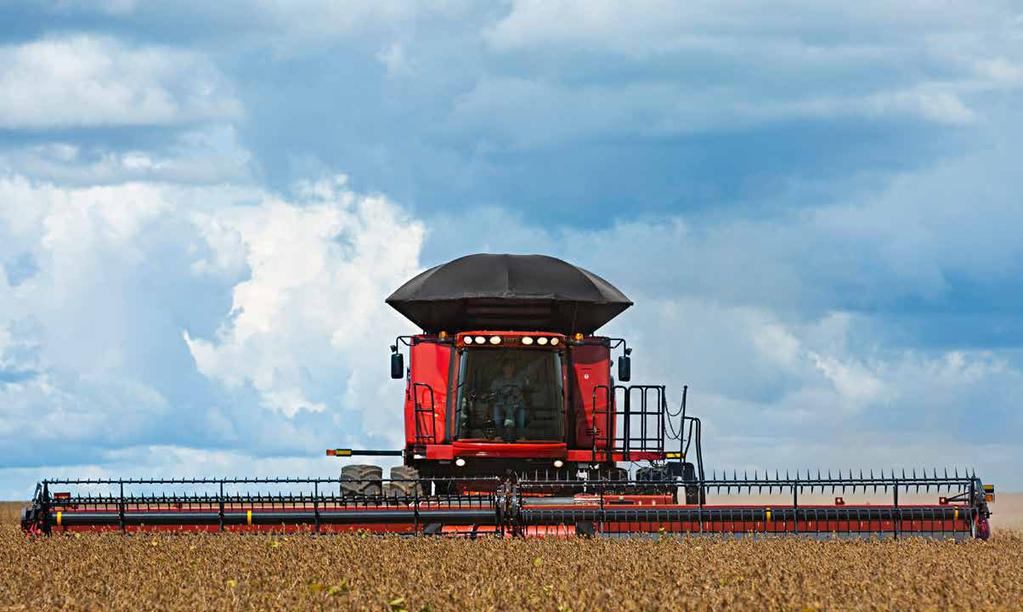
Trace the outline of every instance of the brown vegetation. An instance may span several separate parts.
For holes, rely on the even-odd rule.
[[[652,540],[557,540],[469,541],[359,537],[150,535],[127,537],[113,534],[27,539],[16,526],[14,505],[4,508],[5,523],[0,528],[0,610],[51,608],[86,609],[219,609],[226,608],[418,610],[475,609],[562,609],[769,608],[773,609],[868,608],[1011,608],[1023,600],[1023,536],[1010,532],[999,533],[989,542],[954,543],[908,539],[897,542],[819,542],[804,540],[741,541],[656,539]]]

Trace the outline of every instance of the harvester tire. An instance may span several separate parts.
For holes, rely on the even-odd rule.
[[[378,496],[382,494],[382,468],[374,465],[360,464],[344,466],[341,471],[341,494],[344,496],[365,497]]]
[[[705,491],[701,487],[692,485],[684,485],[685,499],[685,503],[689,505],[697,505],[706,503]],[[682,472],[682,479],[684,483],[698,481],[695,466],[691,463],[686,462],[681,464]]]
[[[665,468],[655,466],[639,467],[636,473],[636,480],[641,483],[650,482],[651,484],[640,487],[640,492],[646,494],[659,494],[671,491],[675,487],[665,484],[653,484],[662,481],[670,480],[671,476]]]
[[[627,469],[618,467],[615,467],[610,469],[607,473],[606,480],[612,481],[625,482],[629,481],[629,475]]]
[[[387,482],[384,488],[384,493],[387,497],[410,498],[424,495],[424,491],[419,478],[420,478],[418,470],[409,466],[397,466],[391,468],[390,475],[392,482]]]
[[[612,467],[605,470],[602,470],[597,473],[598,480],[615,483],[608,486],[605,492],[610,493],[631,493],[630,488],[627,483],[630,481],[628,470],[624,468],[616,467]]]

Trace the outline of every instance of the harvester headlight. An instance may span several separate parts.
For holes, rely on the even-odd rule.
[[[485,344],[486,342],[486,338],[482,336],[476,336],[473,341],[477,344]]]
[[[547,344],[548,342],[548,338],[544,337],[541,337],[537,338],[537,344],[542,346]]]
[[[458,457],[455,461],[455,465],[458,467],[464,467],[466,463],[465,459],[461,457]]]
[[[554,337],[550,339],[550,345],[555,346],[559,344],[559,338],[555,337]]]
[[[496,345],[501,343],[502,340],[500,336],[491,336],[489,339],[490,344]]]
[[[467,336],[463,337],[463,343],[466,344],[472,344],[472,343],[473,340],[471,336]]]
[[[533,337],[529,336],[523,336],[521,340],[522,344],[527,346],[532,345],[534,341]]]
[[[553,466],[558,469],[562,468],[564,466],[564,462],[562,460],[558,459],[553,462]]]

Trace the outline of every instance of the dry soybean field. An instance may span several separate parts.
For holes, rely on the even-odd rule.
[[[952,543],[909,539],[897,542],[818,542],[805,540],[721,541],[702,539],[469,541],[359,537],[257,536],[150,536],[90,535],[28,540],[16,525],[16,504],[5,505],[0,541],[0,610],[73,609],[244,609],[491,610],[541,609],[555,610],[707,608],[816,609],[1018,608],[1023,600],[1023,536],[1011,530],[999,531],[990,542]]]

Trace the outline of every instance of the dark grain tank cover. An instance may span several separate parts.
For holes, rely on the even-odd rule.
[[[542,331],[590,334],[633,304],[623,293],[599,276],[557,258],[541,255],[476,254],[462,257],[427,270],[408,281],[387,298],[386,302],[426,332],[456,331],[474,329]]]

